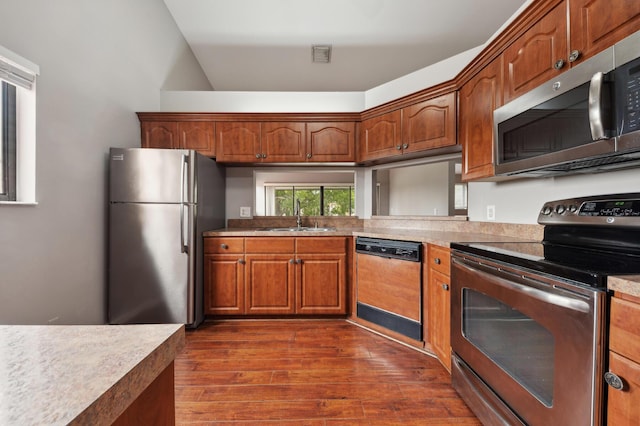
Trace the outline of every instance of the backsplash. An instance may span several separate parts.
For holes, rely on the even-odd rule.
[[[257,228],[280,227],[296,227],[296,218],[290,216],[286,217],[274,216],[265,216],[263,217],[255,217],[251,219],[228,219],[228,228]],[[302,226],[309,227],[317,226],[322,227],[351,228],[362,228],[364,225],[363,220],[356,217],[332,216],[302,216]]]

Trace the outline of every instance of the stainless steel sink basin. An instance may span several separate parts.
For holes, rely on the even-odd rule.
[[[264,228],[265,231],[282,232],[302,232],[306,231],[311,232],[320,232],[335,231],[337,228],[329,227],[274,227],[272,228]]]

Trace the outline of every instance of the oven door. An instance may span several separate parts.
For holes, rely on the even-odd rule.
[[[452,267],[451,347],[457,363],[452,372],[454,385],[461,394],[475,400],[468,403],[485,424],[513,424],[512,415],[529,425],[599,425],[602,417],[602,375],[604,355],[604,329],[603,325],[606,296],[604,291],[572,284],[483,259],[454,252]],[[507,411],[509,415],[497,415],[502,411]],[[481,405],[478,398],[484,399]]]

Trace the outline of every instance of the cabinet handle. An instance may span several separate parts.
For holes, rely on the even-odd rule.
[[[402,146],[401,145],[397,145],[396,148],[397,150],[401,150],[402,148]]]
[[[312,154],[310,153],[309,152],[306,156],[307,159],[311,159],[312,158]]]
[[[290,259],[289,262],[291,264],[295,264],[296,262],[296,260],[294,259]]]
[[[614,373],[610,372],[606,372],[604,375],[604,380],[605,378],[606,383],[614,389],[619,390],[624,390],[625,386],[623,379],[618,376]]]
[[[267,158],[267,155],[264,153],[262,153],[261,156],[263,159]]]
[[[243,259],[239,259],[238,262],[239,264],[244,265],[246,264],[246,261]]]
[[[229,248],[229,246],[228,245],[223,243],[223,244],[220,245],[221,249],[224,249],[225,250]]]
[[[569,58],[569,62],[572,63],[579,59],[581,55],[581,52],[578,50],[574,50],[570,52]]]
[[[258,159],[262,158],[262,154],[258,153],[256,154],[255,155],[256,159]]]
[[[435,258],[434,261],[435,264],[440,265],[441,263],[441,259],[439,258]]]
[[[442,284],[442,286],[443,290],[448,291],[449,291],[449,285],[447,284]]]
[[[558,59],[554,64],[554,68],[557,70],[559,70],[564,67],[565,63],[566,62],[562,59]]]
[[[406,143],[402,145],[403,150],[404,149],[407,149],[408,148],[408,144]]]
[[[303,263],[302,259],[297,259],[296,262],[296,264],[301,264]]]

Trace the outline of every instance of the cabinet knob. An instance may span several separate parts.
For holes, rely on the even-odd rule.
[[[397,150],[401,150],[402,148],[402,146],[401,145],[397,145],[396,148]]]
[[[291,264],[295,264],[296,262],[296,260],[294,259],[290,259],[289,262]]]
[[[258,159],[262,158],[262,154],[258,153],[254,156]]]
[[[296,264],[301,264],[303,263],[302,259],[297,259],[296,262]]]
[[[229,248],[229,246],[228,245],[223,243],[223,244],[220,245],[220,248],[225,250]]]
[[[267,158],[267,157],[266,153],[262,153],[261,156],[263,159]]]
[[[312,154],[310,153],[309,152],[306,156],[307,159],[311,159],[312,158]]]
[[[442,284],[442,287],[444,291],[449,291],[449,285],[447,284]]]
[[[439,258],[435,258],[434,261],[435,264],[440,265],[441,263],[441,259]]]
[[[240,259],[239,258],[238,263],[242,265],[246,264],[246,261],[244,259]]]
[[[574,50],[570,52],[569,58],[569,62],[572,63],[579,59],[581,55],[581,52],[578,50]]]
[[[403,150],[404,149],[407,149],[408,148],[408,144],[406,143],[402,145]]]
[[[619,390],[624,390],[625,386],[623,379],[611,372],[607,372],[604,374],[604,378],[606,382],[606,383],[614,389]]]
[[[554,68],[557,70],[559,70],[563,68],[565,64],[565,61],[562,59],[558,59],[554,64]]]

